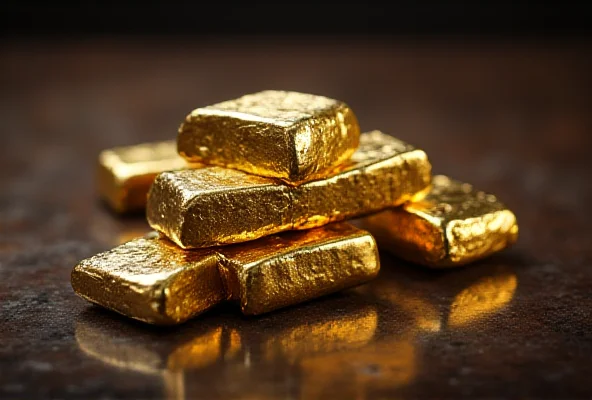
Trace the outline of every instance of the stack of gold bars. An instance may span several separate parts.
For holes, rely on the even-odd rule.
[[[377,130],[362,134],[354,113],[345,103],[320,96],[285,91],[264,91],[192,111],[180,126],[177,141],[146,144],[103,151],[99,160],[100,193],[114,210],[123,213],[145,209],[150,226],[157,231],[80,262],[73,270],[71,280],[75,292],[87,300],[127,316],[153,324],[179,324],[224,301],[236,301],[245,315],[257,315],[365,283],[377,276],[380,264],[374,234],[380,246],[401,258],[433,268],[460,266],[487,256],[516,241],[518,228],[514,214],[493,196],[447,177],[431,175],[431,166],[425,152]],[[358,218],[356,226],[343,221]]]

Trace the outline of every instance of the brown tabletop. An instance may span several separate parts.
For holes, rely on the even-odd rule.
[[[75,42],[4,42],[0,52],[0,398],[299,398],[592,398],[592,112],[592,59],[589,45],[578,43],[456,43],[431,41],[343,40],[303,41],[286,39],[207,41],[176,39],[115,40],[106,38]],[[436,172],[447,174],[498,195],[518,216],[521,237],[515,247],[466,268],[442,272],[427,271],[383,253],[379,279],[358,288],[256,318],[244,318],[234,306],[219,307],[178,328],[159,329],[132,321],[90,305],[73,294],[69,281],[70,271],[77,261],[149,231],[142,215],[118,219],[97,200],[93,174],[98,151],[108,147],[172,138],[180,121],[192,108],[264,89],[287,89],[326,95],[346,101],[357,113],[363,130],[381,129],[428,151]]]

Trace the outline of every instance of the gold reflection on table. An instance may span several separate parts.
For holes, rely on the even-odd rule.
[[[278,333],[272,336],[263,346],[266,359],[270,361],[281,356],[290,362],[295,362],[311,354],[328,353],[342,350],[362,347],[372,340],[378,323],[378,315],[373,307],[369,306],[350,315],[346,315],[339,318],[331,318],[309,324],[305,323]]]
[[[408,338],[393,338],[366,346],[361,349],[311,357],[302,361],[303,380],[300,399],[350,398],[361,399],[369,398],[368,391],[378,389],[392,389],[410,383],[416,374],[416,351],[414,343]]]
[[[440,331],[442,327],[442,318],[439,310],[436,305],[429,301],[423,292],[409,288],[395,280],[379,280],[372,284],[371,290],[374,295],[379,298],[397,306],[413,319],[413,325],[411,329],[415,331],[436,332]]]
[[[454,296],[451,303],[449,312],[447,316],[441,313],[433,300],[429,300],[429,294],[408,288],[396,281],[382,282],[377,282],[373,286],[372,290],[378,298],[386,300],[402,310],[414,320],[413,330],[417,332],[439,332],[445,325],[448,330],[469,325],[473,322],[491,315],[499,311],[512,300],[518,285],[518,280],[514,272],[504,271],[497,271],[488,276],[482,277],[471,283]],[[455,278],[451,276],[450,282]]]
[[[148,327],[132,328],[124,321],[118,328],[95,318],[81,319],[76,326],[76,339],[81,350],[88,355],[114,367],[161,377],[166,399],[195,398],[194,385],[198,377],[217,376],[222,383],[230,379],[236,385],[247,388],[238,398],[269,398],[286,397],[286,386],[258,384],[263,379],[270,379],[270,368],[275,379],[296,380],[298,387],[295,397],[305,399],[346,398],[363,399],[372,398],[377,393],[391,393],[411,384],[422,372],[422,364],[429,361],[430,354],[425,353],[422,343],[461,328],[465,329],[476,321],[483,321],[501,310],[510,303],[518,288],[518,279],[512,271],[496,269],[481,277],[472,270],[441,276],[431,282],[399,272],[385,274],[376,282],[351,291],[350,297],[323,300],[325,304],[310,304],[269,315],[259,320],[244,320],[229,314],[224,318],[214,315],[169,336],[164,330],[155,335]]]
[[[168,358],[167,367],[170,370],[178,370],[198,368],[204,367],[215,362],[221,356],[222,327],[218,327],[206,334],[199,336],[193,340],[186,344],[182,345],[173,351]]]
[[[197,369],[206,367],[216,362],[222,355],[223,327],[216,327],[180,345],[167,354],[153,349],[147,343],[143,343],[141,339],[137,341],[129,337],[122,339],[117,333],[98,325],[83,320],[76,324],[75,335],[79,348],[86,354],[107,364],[119,368],[162,377],[167,399],[185,399],[185,385],[184,371],[188,369]],[[232,345],[228,348],[232,352],[236,351]]]
[[[158,374],[162,372],[162,361],[158,354],[143,346],[142,343],[133,343],[119,339],[115,335],[111,335],[108,331],[84,322],[76,323],[75,334],[76,342],[82,351],[93,358],[96,358],[109,365],[120,368],[150,374]]]
[[[518,284],[517,277],[512,273],[503,273],[496,276],[485,277],[462,291],[454,298],[448,319],[448,326],[454,328],[464,326],[499,310],[509,303],[513,297]]]

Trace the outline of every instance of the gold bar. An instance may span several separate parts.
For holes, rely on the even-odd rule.
[[[374,239],[370,234],[346,223],[328,225],[322,228],[298,232],[290,232],[263,238],[254,242],[219,248],[221,257],[220,267],[229,299],[239,301],[243,313],[247,315],[256,315],[309,300],[369,281],[377,275],[380,267],[376,245]]]
[[[224,299],[224,293],[218,270],[218,257],[215,251],[208,249],[190,252],[184,252],[168,240],[161,240],[158,234],[154,233],[145,237],[136,239],[82,261],[73,270],[71,276],[71,284],[77,294],[87,300],[132,318],[154,324],[174,324],[182,322],[208,309]]]
[[[351,225],[344,223],[301,232],[293,232],[267,237],[255,242],[219,248],[185,251],[155,233],[135,240],[82,261],[73,270],[71,280],[75,292],[85,299],[135,319],[154,324],[178,324],[195,316],[225,299],[238,301],[244,313],[250,315],[259,314],[302,302],[366,282],[376,276],[380,267],[375,241],[370,234]]]
[[[99,194],[114,211],[121,213],[145,210],[146,197],[151,184],[158,173],[165,171],[177,170],[187,168],[188,163],[177,154],[175,141],[164,141],[110,149],[102,151],[99,156],[97,176]]]
[[[488,256],[505,248],[517,241],[518,227],[515,215],[493,195],[473,189],[471,185],[453,180],[445,176],[434,176],[431,190],[423,200],[406,204],[402,207],[388,210],[365,218],[361,221],[361,226],[374,234],[381,245],[385,249],[406,260],[435,268],[449,267],[463,265]]]
[[[257,175],[284,179],[290,182],[298,182],[308,179],[313,175],[348,159],[358,146],[360,131],[357,119],[353,112],[345,103],[321,96],[292,92],[270,90],[247,95],[236,99],[197,109],[191,112],[179,129],[178,152],[190,162],[199,162],[237,169]]]
[[[424,152],[378,131],[361,135],[360,146],[350,160],[335,168],[324,177],[295,186],[283,184],[278,180],[251,175],[240,171],[213,166],[197,169],[162,173],[156,179],[149,193],[147,207],[147,218],[151,227],[163,233],[183,248],[199,248],[247,241],[283,231],[294,229],[307,229],[377,211],[406,202],[428,187],[431,176],[431,166]]]

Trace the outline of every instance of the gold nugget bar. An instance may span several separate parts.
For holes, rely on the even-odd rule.
[[[125,244],[82,261],[73,270],[71,280],[75,292],[83,298],[132,318],[155,324],[177,324],[195,316],[225,299],[237,301],[246,315],[256,315],[305,301],[363,283],[375,277],[380,268],[376,243],[370,234],[349,224],[342,223],[300,232],[292,232],[267,237],[255,242],[220,248],[189,251],[182,250],[166,239],[153,235],[133,240]]]
[[[296,182],[308,179],[314,174],[347,160],[358,146],[360,131],[358,122],[353,112],[345,103],[321,96],[292,92],[270,90],[247,95],[236,99],[197,109],[191,112],[179,129],[178,152],[190,162],[200,162],[232,168],[262,176],[281,178],[291,182]]]
[[[225,296],[218,270],[218,255],[216,251],[208,249],[189,252],[182,251],[170,241],[160,239],[156,232],[141,238],[135,239],[117,247],[84,260],[74,267],[71,276],[72,287],[77,294],[87,300],[132,318],[155,324],[173,324],[182,322],[208,309],[223,300]]]
[[[463,265],[488,256],[507,247],[517,240],[518,227],[515,215],[500,202],[494,195],[472,189],[471,185],[453,180],[445,176],[434,176],[431,190],[423,200],[406,204],[402,207],[392,209],[364,218],[360,225],[373,233],[383,248],[409,261],[436,268]]]
[[[197,169],[162,173],[156,179],[150,190],[147,207],[147,218],[153,228],[163,233],[183,248],[200,248],[247,241],[283,231],[295,229],[306,229],[365,214],[401,204],[411,199],[429,186],[431,175],[431,166],[424,152],[378,131],[361,135],[360,146],[352,158],[323,177],[295,186],[284,184],[277,180],[248,174],[240,171],[213,166]]]
[[[375,277],[379,270],[379,260],[375,240],[370,234],[347,223],[329,225],[321,228],[297,232],[288,232],[263,238],[253,242],[232,246],[221,247],[218,253],[222,256],[219,265],[229,298],[239,302],[243,313],[247,315],[255,315],[265,313],[279,308],[299,303],[363,283]]]
[[[147,192],[157,174],[166,171],[187,168],[188,164],[184,159],[177,154],[175,141],[165,141],[163,142],[149,143],[132,146],[120,147],[102,151],[99,156],[97,179],[100,195],[112,209],[120,213],[145,210]]]

